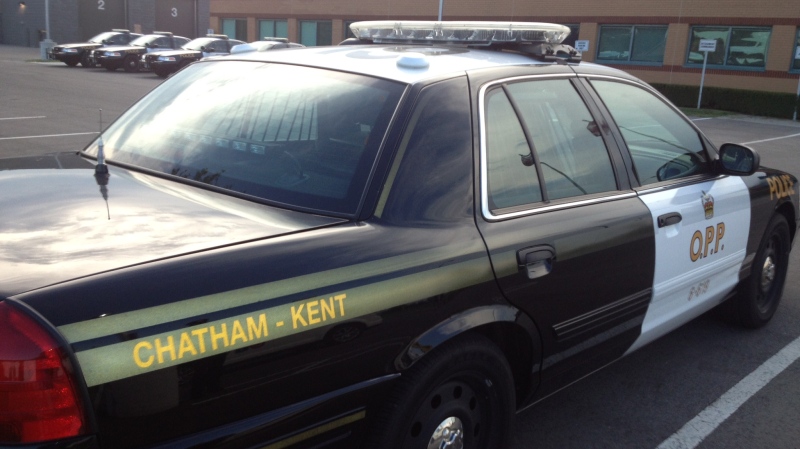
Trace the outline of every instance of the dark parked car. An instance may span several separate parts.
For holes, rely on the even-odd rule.
[[[122,29],[113,29],[112,31],[104,32],[92,37],[88,42],[57,45],[52,49],[51,58],[61,61],[71,67],[75,66],[79,63],[84,67],[94,67],[95,62],[91,57],[92,50],[106,46],[112,46],[127,45],[130,41],[142,36],[137,33],[132,33],[128,30]]]
[[[580,62],[580,53],[560,43],[570,29],[552,24],[412,22],[355,22],[355,45],[241,53],[198,61],[166,80],[126,112],[82,152],[0,162],[0,323],[0,445],[29,448],[461,448],[506,448],[514,413],[722,304],[746,327],[764,327],[778,310],[798,221],[797,177],[761,166],[756,151],[733,143],[717,148],[683,115],[652,87],[621,70]]]
[[[114,46],[93,50],[93,55],[97,62],[107,70],[112,71],[120,68],[124,68],[126,72],[136,72],[140,70],[140,57],[146,53],[171,49],[177,49],[189,42],[189,39],[179,36],[175,36],[169,32],[153,32],[155,33],[142,36],[132,41],[126,46]]]
[[[242,41],[229,39],[226,35],[219,35],[211,34],[204,37],[198,38],[189,42],[177,50],[157,51],[143,54],[141,58],[141,67],[147,70],[151,70],[160,77],[166,77],[189,64],[204,57],[213,56],[218,56],[230,54],[231,47],[245,43]]]

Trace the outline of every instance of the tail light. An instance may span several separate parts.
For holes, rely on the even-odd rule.
[[[85,420],[72,374],[69,360],[55,339],[38,323],[28,315],[4,301],[0,301],[0,444],[37,442],[78,436],[85,431]]]

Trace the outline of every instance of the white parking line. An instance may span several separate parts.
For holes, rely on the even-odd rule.
[[[779,137],[748,142],[743,143],[743,145],[750,145],[750,144],[766,142],[783,139],[796,137],[800,136],[800,133],[796,133],[798,134],[795,134]]]
[[[775,377],[800,358],[800,336],[769,359],[714,402],[670,437],[659,445],[657,449],[694,449],[720,425],[748,400],[757,393]]]
[[[35,119],[46,118],[46,116],[31,116],[29,117],[14,117],[4,118],[0,118],[0,121],[5,120],[16,120],[31,119]]]
[[[15,137],[8,137],[0,138],[0,140],[11,140],[24,139],[45,138],[56,137],[75,136],[80,135],[99,134],[99,132],[85,132],[81,133],[58,134],[48,135],[25,136]]]

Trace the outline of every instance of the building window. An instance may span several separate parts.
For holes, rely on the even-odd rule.
[[[259,33],[257,37],[260,39],[267,37],[273,37],[288,38],[288,24],[287,20],[271,20],[259,20]]]
[[[307,46],[315,46],[332,45],[332,21],[300,21],[300,44]]]
[[[690,45],[687,58],[687,64],[703,64],[705,55],[699,49],[699,44],[702,39],[716,40],[717,44],[715,52],[708,52],[707,64],[725,67],[743,67],[764,68],[766,64],[766,56],[771,33],[771,28],[737,27],[713,27],[697,26],[692,28]]]
[[[792,71],[800,71],[800,27],[797,31],[796,36],[795,43],[791,68]]]
[[[618,62],[651,63],[658,64],[663,63],[668,26],[631,26],[611,25],[600,27],[597,61],[604,62]]]
[[[344,21],[343,38],[343,39],[354,38],[356,37],[352,32],[350,29],[350,25],[354,23],[356,23],[356,21]]]
[[[247,19],[222,19],[222,33],[226,35],[230,38],[245,41],[247,40]]]
[[[579,37],[580,25],[578,24],[563,24],[570,28],[570,33],[568,37],[563,41],[563,45],[564,44],[574,47],[576,41]]]

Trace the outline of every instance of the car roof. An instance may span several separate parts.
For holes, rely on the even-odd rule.
[[[450,76],[472,70],[506,66],[552,65],[557,63],[551,62],[544,62],[529,55],[511,51],[485,50],[471,47],[367,44],[369,45],[343,45],[339,46],[298,48],[291,51],[261,52],[246,52],[224,57],[222,59],[246,60],[295,64],[363,74],[411,84],[426,80]],[[625,74],[619,70],[583,62],[579,64],[594,73],[602,72],[617,76]]]

